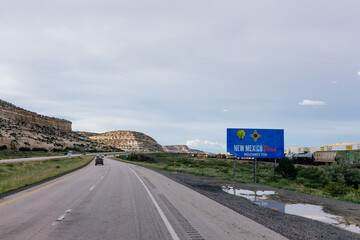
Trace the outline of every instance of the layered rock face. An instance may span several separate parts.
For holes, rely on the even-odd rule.
[[[69,150],[88,151],[112,151],[116,149],[101,143],[97,142],[73,132],[71,128],[72,123],[69,121],[40,115],[17,107],[10,103],[0,100],[0,150],[25,151],[65,151]]]
[[[163,146],[163,150],[166,152],[183,153],[190,153],[190,148],[189,150],[188,146],[184,145],[170,145],[166,146]]]
[[[0,100],[0,118],[11,120],[22,123],[27,124],[36,124],[40,126],[53,128],[62,132],[72,132],[72,122],[62,119],[53,118],[53,117],[44,116],[19,108],[15,106],[10,103]]]
[[[163,150],[166,152],[179,153],[193,153],[200,154],[204,154],[206,153],[200,150],[192,149],[191,149],[186,145],[169,145],[167,146],[163,146]]]
[[[107,132],[99,135],[91,136],[89,138],[103,143],[113,147],[123,149],[121,150],[136,151],[151,151],[162,152],[163,150],[161,146],[152,138],[142,133],[133,131],[110,131],[112,132]]]

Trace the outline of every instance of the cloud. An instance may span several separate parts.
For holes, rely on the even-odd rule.
[[[332,81],[331,80],[331,84],[338,84],[338,81],[336,80]]]
[[[360,71],[356,73],[359,75],[360,77]]]
[[[326,102],[320,101],[308,100],[304,100],[301,102],[299,102],[299,105],[306,106],[321,106],[326,105]]]
[[[224,109],[221,111],[225,112],[228,112],[228,109]]]
[[[192,140],[188,140],[186,141],[186,145],[190,148],[197,149],[205,151],[216,152],[225,152],[225,144],[217,142],[210,141],[206,140],[194,139]]]

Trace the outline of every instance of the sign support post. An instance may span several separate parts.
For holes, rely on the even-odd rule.
[[[274,181],[276,178],[276,158],[274,158]]]
[[[236,157],[234,160],[234,181],[236,181]]]
[[[256,184],[257,181],[257,177],[256,179],[257,175],[257,160],[255,157],[254,162],[254,181]]]

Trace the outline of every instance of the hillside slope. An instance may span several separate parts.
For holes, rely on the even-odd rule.
[[[25,151],[35,150],[50,151],[64,151],[68,150],[89,151],[112,151],[116,149],[101,143],[97,142],[73,132],[72,133],[71,122],[63,119],[59,119],[40,115],[36,113],[17,107],[12,104],[0,99],[0,150]]]

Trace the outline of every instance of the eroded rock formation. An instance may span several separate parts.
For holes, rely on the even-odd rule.
[[[116,149],[101,143],[97,142],[73,132],[71,128],[72,123],[69,121],[40,115],[20,108],[10,103],[0,100],[0,150],[25,151],[33,151],[37,150],[42,151],[64,151],[68,150],[89,151],[112,151]]]
[[[72,123],[67,120],[61,119],[45,116],[40,115],[34,112],[29,111],[20,108],[10,103],[0,100],[0,118],[10,120],[24,124],[34,124],[45,127],[49,127],[53,128],[62,132],[72,132]]]
[[[162,147],[165,152],[180,153],[193,153],[200,154],[204,154],[206,153],[200,150],[192,149],[191,149],[186,145],[167,145],[169,146],[164,146]]]
[[[103,143],[113,147],[123,149],[121,150],[136,151],[163,151],[162,147],[152,138],[142,133],[134,131],[110,131],[112,132],[107,132],[99,135],[91,136],[89,138]]]

